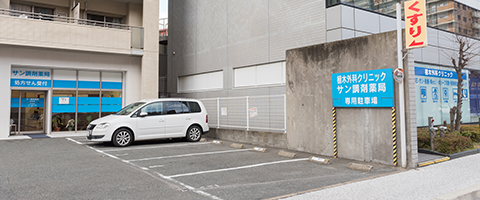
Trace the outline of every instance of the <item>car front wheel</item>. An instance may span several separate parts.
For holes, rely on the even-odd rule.
[[[116,131],[115,132],[112,139],[112,142],[115,146],[120,147],[125,147],[130,145],[133,141],[133,134],[130,130],[122,128]]]
[[[187,131],[186,139],[191,142],[196,142],[200,140],[201,138],[202,133],[202,129],[199,126],[195,125],[193,126],[191,126]]]

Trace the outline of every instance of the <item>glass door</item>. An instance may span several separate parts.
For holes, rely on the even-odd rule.
[[[15,131],[11,130],[11,132],[22,133],[20,134],[28,133],[44,133],[45,99],[45,91],[19,91],[13,90],[11,97],[11,128],[16,129]]]

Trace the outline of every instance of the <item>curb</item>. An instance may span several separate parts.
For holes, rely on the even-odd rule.
[[[466,188],[440,196],[432,200],[445,200],[468,199],[479,199],[480,197],[480,184],[476,184]]]
[[[429,165],[438,163],[443,162],[451,159],[450,158],[450,157],[447,156],[445,157],[432,160],[430,160],[418,163],[418,167],[421,167]]]
[[[479,153],[480,153],[480,149],[475,149],[467,151],[466,151],[452,154],[448,156],[452,159],[457,158],[459,158],[464,156],[473,155]]]

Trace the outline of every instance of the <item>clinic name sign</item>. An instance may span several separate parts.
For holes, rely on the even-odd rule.
[[[333,107],[394,107],[393,73],[391,68],[363,71],[336,73],[332,74],[332,89]]]
[[[10,84],[11,82],[11,87],[51,87],[51,70],[39,69],[17,68],[12,68],[11,73]]]
[[[415,67],[415,75],[418,76],[424,76],[440,78],[454,79],[458,79],[456,72],[452,71],[441,70],[437,69],[424,68],[420,67]],[[466,74],[464,73],[462,73],[462,77],[465,81],[466,79]]]

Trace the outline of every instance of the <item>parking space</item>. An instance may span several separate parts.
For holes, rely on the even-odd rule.
[[[325,165],[307,161],[312,154],[296,152],[296,157],[290,158],[279,156],[278,152],[283,149],[270,148],[264,153],[250,150],[255,146],[247,145],[240,149],[230,147],[230,143],[225,141],[222,145],[212,144],[211,141],[191,143],[180,140],[163,140],[144,142],[138,142],[128,147],[119,148],[103,143],[90,142],[82,138],[69,138],[70,141],[83,145],[106,156],[122,161],[125,165],[129,165],[161,179],[179,187],[184,191],[190,191],[212,199],[260,199],[271,198],[332,185],[371,177],[396,171],[398,169],[390,166],[371,164],[375,168],[369,172],[362,172],[348,169],[347,165],[351,160],[323,157],[331,160],[331,164]]]

